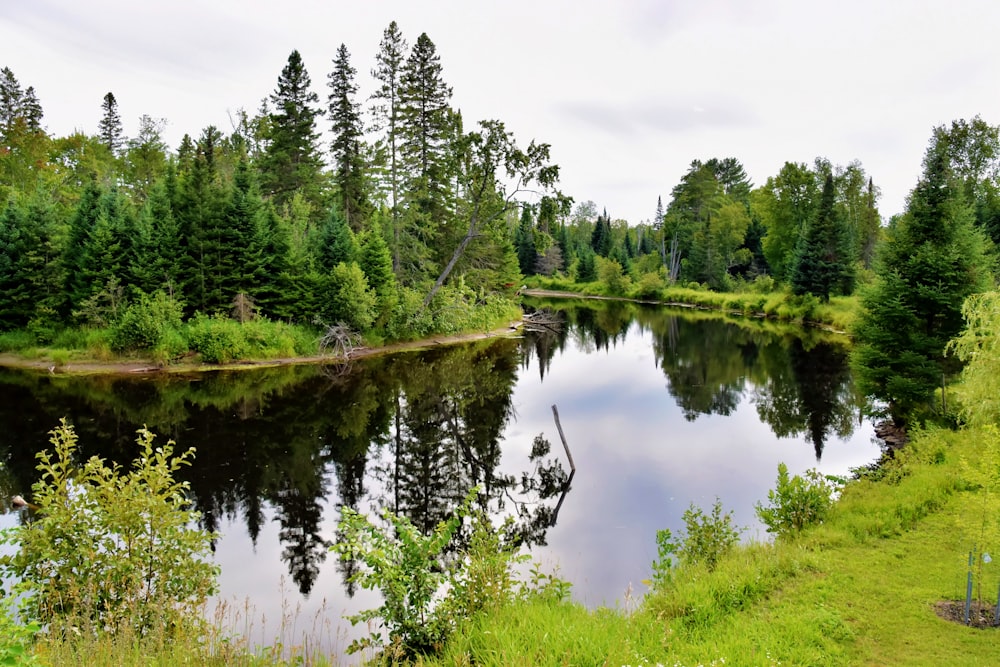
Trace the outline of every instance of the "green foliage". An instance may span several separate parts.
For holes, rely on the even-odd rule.
[[[343,323],[353,329],[362,332],[368,330],[372,325],[375,317],[376,297],[374,291],[369,288],[367,280],[360,267],[355,262],[337,264],[326,279],[324,292],[319,309],[320,315],[327,323]]]
[[[623,269],[620,263],[612,259],[608,259],[598,256],[596,260],[598,278],[603,284],[609,295],[619,296],[623,296],[628,292],[631,282],[630,278],[624,274]]]
[[[825,303],[832,293],[849,293],[853,288],[853,260],[846,226],[835,208],[835,195],[833,173],[827,174],[816,216],[807,224],[796,249],[791,274],[792,289],[796,295],[813,294]]]
[[[909,199],[907,211],[894,225],[878,256],[878,280],[863,296],[864,309],[854,332],[857,342],[853,356],[859,387],[865,394],[886,402],[895,421],[901,425],[928,403],[947,375],[957,370],[956,359],[946,356],[946,345],[962,328],[962,306],[966,298],[987,288],[991,281],[983,234],[973,227],[973,216],[949,168],[946,146],[937,141],[930,146],[924,161],[924,173]]]
[[[791,536],[799,533],[807,526],[820,523],[824,520],[833,504],[834,493],[836,489],[833,479],[823,476],[816,470],[806,471],[805,476],[796,475],[790,478],[785,463],[779,463],[776,488],[768,492],[768,507],[758,502],[755,506],[757,515],[767,528],[768,532],[775,533],[781,536]]]
[[[201,606],[215,590],[217,567],[209,562],[211,534],[196,527],[199,514],[186,508],[187,483],[175,481],[174,475],[181,466],[190,464],[193,449],[175,456],[173,441],[155,447],[153,434],[143,428],[137,433],[138,455],[127,473],[95,456],[80,465],[76,459],[77,435],[64,419],[51,433],[52,453],[47,450],[37,454],[41,478],[33,487],[33,502],[38,505],[40,518],[5,532],[4,543],[18,545],[16,553],[0,558],[0,574],[17,582],[11,593],[23,596],[23,612],[57,632],[68,631],[96,634],[127,628],[141,635],[148,631],[188,628],[199,622]]]
[[[652,272],[644,273],[634,285],[632,292],[633,298],[653,300],[661,298],[662,293],[666,286],[665,281],[660,271],[654,271]]]
[[[488,516],[482,512],[475,512],[472,521],[472,532],[462,562],[450,576],[448,593],[441,605],[441,613],[453,626],[474,621],[480,614],[493,613],[509,604],[516,598],[517,588],[513,566],[528,561],[528,555],[518,556],[518,545],[511,537],[512,519],[498,529],[494,528]],[[548,583],[538,579],[538,589],[543,589]]]
[[[181,327],[182,305],[163,292],[159,291],[150,296],[143,294],[132,304],[126,308],[120,317],[110,327],[110,344],[112,349],[118,352],[141,350],[151,350],[161,346],[171,331],[175,332]]]
[[[714,570],[722,557],[731,551],[738,543],[741,530],[732,525],[732,512],[723,513],[721,502],[717,498],[709,515],[692,503],[682,516],[685,526],[684,531],[676,540],[669,529],[657,530],[656,537],[658,558],[652,563],[652,587],[656,590],[661,590],[671,585],[678,564],[692,566],[701,564],[710,572]],[[680,563],[674,562],[675,556]]]
[[[966,364],[957,391],[962,404],[961,411],[966,421],[976,424],[1000,423],[1000,334],[1000,292],[991,291],[970,296],[962,306],[962,313],[966,323],[961,333],[948,343],[948,350],[955,353]]]
[[[248,346],[240,324],[223,316],[209,316],[199,313],[186,324],[185,332],[190,350],[200,355],[202,360],[207,363],[225,363],[246,357],[248,350]]]
[[[352,574],[350,580],[366,589],[379,589],[384,600],[380,607],[363,611],[348,618],[353,624],[377,620],[388,632],[387,638],[379,633],[365,640],[353,642],[347,651],[354,652],[370,646],[393,646],[406,655],[433,652],[441,648],[450,630],[450,615],[445,615],[435,603],[435,597],[449,576],[441,555],[467,515],[479,491],[477,487],[469,493],[463,503],[447,520],[440,523],[426,536],[406,518],[383,508],[382,517],[389,525],[388,529],[379,528],[366,517],[349,507],[343,507],[340,528],[342,537],[333,548],[342,560],[359,560],[363,566]]]
[[[703,563],[709,571],[714,570],[721,557],[730,551],[739,541],[741,530],[732,525],[732,512],[723,513],[721,501],[717,498],[709,515],[693,504],[683,513],[685,532],[678,554],[684,563]]]
[[[12,666],[23,666],[27,667],[44,664],[36,656],[31,653],[35,638],[41,629],[41,624],[35,620],[24,624],[19,623],[15,620],[16,612],[13,602],[13,598],[8,597],[0,600],[0,667]]]

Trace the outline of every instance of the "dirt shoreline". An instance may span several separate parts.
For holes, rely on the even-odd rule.
[[[0,367],[30,370],[57,375],[93,375],[102,374],[147,375],[171,373],[194,373],[206,371],[251,369],[301,364],[317,364],[337,362],[341,360],[331,355],[323,355],[234,362],[225,364],[207,364],[185,361],[163,366],[159,365],[152,360],[142,358],[104,361],[96,360],[73,360],[59,365],[48,359],[30,359],[11,353],[2,353],[0,357]],[[488,332],[463,334],[450,336],[435,336],[430,338],[370,348],[359,348],[352,353],[350,360],[404,351],[426,349],[465,342],[517,335],[523,323],[517,320],[506,327]]]

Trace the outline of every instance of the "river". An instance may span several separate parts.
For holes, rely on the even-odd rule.
[[[765,501],[781,461],[795,474],[811,468],[839,476],[876,460],[881,453],[852,382],[846,340],[831,334],[687,310],[601,302],[536,300],[530,305],[550,308],[560,322],[556,330],[358,360],[345,366],[306,366],[177,375],[72,377],[13,370],[0,371],[1,494],[30,496],[35,453],[62,416],[76,426],[84,452],[127,463],[140,425],[197,451],[194,465],[182,473],[206,528],[219,532],[214,555],[221,567],[220,594],[226,621],[258,643],[313,641],[338,653],[356,633],[341,616],[378,604],[374,594],[345,585],[345,567],[327,552],[337,536],[338,509],[347,505],[368,512],[387,505],[427,528],[444,517],[473,484],[486,486],[485,504],[494,516],[512,516],[530,556],[572,583],[574,598],[587,605],[621,606],[642,595],[656,551],[656,530],[682,528],[681,514],[693,503],[708,510],[718,497],[748,540],[769,539],[754,514],[754,503]],[[556,405],[569,451],[563,448],[551,406]],[[0,516],[2,525],[12,525],[22,514]],[[576,471],[569,481],[571,455]]]

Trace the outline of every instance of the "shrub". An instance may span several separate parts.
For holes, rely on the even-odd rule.
[[[246,356],[248,349],[247,343],[239,323],[220,316],[209,317],[199,313],[187,323],[186,332],[189,348],[200,355],[205,363],[226,363]]]
[[[432,652],[442,646],[448,634],[448,618],[434,607],[434,597],[447,579],[446,569],[441,554],[461,524],[478,492],[478,487],[468,494],[460,508],[446,521],[441,523],[426,537],[405,517],[383,508],[382,516],[392,527],[381,530],[365,516],[348,507],[343,508],[340,526],[341,539],[332,547],[343,561],[359,560],[362,564],[348,580],[367,589],[379,589],[383,599],[382,605],[348,617],[352,624],[377,620],[388,630],[389,645],[404,656]],[[386,646],[386,639],[379,633],[363,640],[356,640],[347,648],[350,654],[369,647]]]
[[[658,557],[652,564],[653,576],[651,582],[654,588],[664,589],[671,581],[675,567],[674,558],[677,557],[681,563],[690,565],[703,564],[712,572],[722,556],[733,548],[738,542],[742,530],[732,525],[732,512],[723,513],[721,502],[717,498],[709,515],[692,503],[682,516],[685,526],[684,532],[675,540],[669,529],[658,530],[656,536]]]
[[[721,501],[717,498],[709,515],[693,504],[682,514],[685,525],[685,533],[678,554],[685,563],[704,563],[710,572],[714,569],[720,558],[737,544],[742,530],[733,526],[731,512],[722,513]]]
[[[176,330],[181,326],[182,310],[181,304],[161,291],[151,296],[143,294],[138,300],[126,308],[122,314],[111,326],[110,339],[111,348],[118,352],[141,350],[151,350],[157,347],[170,330]]]
[[[597,257],[597,270],[599,280],[603,283],[607,290],[608,294],[618,296],[626,294],[630,286],[631,282],[630,278],[626,276],[620,263],[614,260]]]
[[[172,441],[154,448],[154,435],[143,428],[138,433],[139,452],[128,474],[94,456],[80,467],[76,461],[77,435],[64,419],[50,434],[54,451],[38,453],[41,478],[33,487],[33,501],[39,506],[39,520],[4,531],[3,543],[18,545],[16,553],[0,558],[0,577],[16,581],[11,592],[22,596],[25,615],[48,625],[51,631],[85,631],[92,635],[124,629],[143,635],[157,630],[159,636],[198,624],[201,606],[214,591],[218,568],[209,562],[211,534],[196,527],[199,514],[185,508],[187,484],[173,479],[180,466],[189,464],[194,450],[174,456]]]
[[[635,285],[633,294],[635,298],[642,299],[659,300],[662,296],[662,291],[666,286],[663,276],[658,272],[649,272],[642,275]]]
[[[789,479],[788,468],[783,462],[778,465],[778,474],[776,488],[768,492],[769,506],[765,507],[759,502],[755,505],[756,513],[767,528],[768,532],[784,535],[796,534],[806,526],[822,522],[833,504],[834,492],[836,488],[833,478],[825,477],[815,470],[807,470],[804,477],[797,475]]]

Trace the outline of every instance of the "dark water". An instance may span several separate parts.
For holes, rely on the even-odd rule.
[[[718,497],[750,539],[768,538],[754,516],[753,503],[766,499],[781,461],[794,473],[813,467],[835,475],[875,460],[880,452],[853,389],[844,341],[823,334],[684,311],[619,304],[537,304],[554,307],[563,324],[558,331],[356,361],[348,368],[293,367],[175,377],[66,377],[0,370],[0,457],[4,465],[0,493],[29,495],[37,451],[61,416],[75,424],[84,452],[128,463],[138,426],[197,450],[195,465],[182,471],[207,528],[220,532],[215,555],[222,568],[219,599],[254,612],[229,619],[252,639],[271,643],[280,630],[291,643],[302,633],[335,645],[343,614],[376,605],[373,593],[345,588],[346,568],[327,553],[336,537],[339,508],[346,505],[368,512],[387,505],[426,528],[443,519],[473,485],[483,483],[490,512],[516,517],[518,531],[534,557],[572,582],[575,598],[589,605],[622,604],[629,586],[640,596],[655,553],[655,532],[661,528],[680,529],[682,512],[693,502],[707,509]],[[555,403],[577,471],[567,485],[570,467],[552,416]],[[535,446],[538,435],[552,447]],[[9,526],[17,515],[0,517]]]

